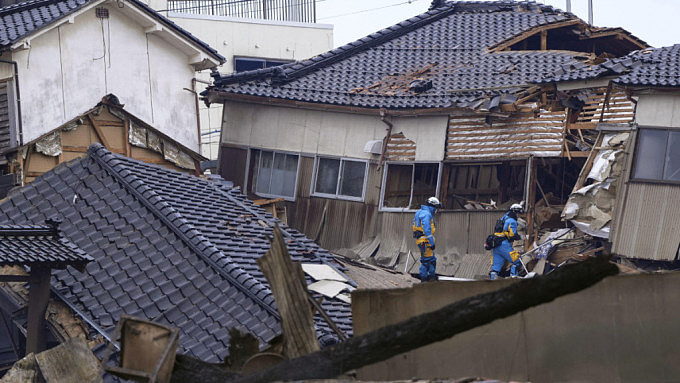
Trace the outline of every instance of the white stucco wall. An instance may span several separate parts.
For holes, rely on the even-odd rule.
[[[185,14],[169,12],[167,17],[220,52],[228,60],[218,69],[222,73],[232,73],[234,69],[234,56],[288,60],[302,60],[327,51],[333,48],[333,32],[332,25],[307,23],[285,22],[227,17]],[[222,119],[222,104],[214,104],[208,107],[203,102],[199,105],[201,118],[202,143],[201,153],[208,158],[216,159],[219,151],[219,135]],[[167,1],[153,1],[149,4],[156,9],[167,9]],[[198,76],[201,80],[211,81],[209,70],[204,70]],[[207,85],[198,83],[198,91],[203,91]]]
[[[643,94],[639,96],[636,112],[636,121],[639,125],[643,126],[680,127],[680,94],[663,94],[656,93],[652,94]]]
[[[369,159],[379,157],[363,151],[364,147],[369,140],[382,140],[386,133],[387,124],[383,123],[378,115],[368,115],[310,110],[298,108],[227,102],[225,107],[222,142],[226,144],[305,153]],[[392,119],[394,133],[403,132],[406,137],[416,143],[416,161],[443,161],[448,116],[429,116],[427,117],[396,117]]]
[[[11,58],[18,62],[19,68],[23,132],[23,142],[28,142],[53,129],[93,107],[108,93],[115,94],[128,111],[191,149],[198,151],[198,136],[194,96],[182,88],[191,88],[191,80],[195,73],[187,55],[152,33],[147,34],[142,26],[114,6],[107,3],[110,14],[108,19],[98,19],[92,9],[76,16],[73,23],[66,23],[30,40],[30,49],[14,50]]]

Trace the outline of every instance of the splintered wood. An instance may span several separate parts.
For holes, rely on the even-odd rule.
[[[311,308],[308,301],[308,293],[304,277],[304,273],[300,264],[291,261],[285,241],[277,225],[273,231],[273,239],[270,248],[265,255],[259,258],[257,262],[263,273],[268,280],[280,314],[284,339],[284,350],[286,358],[295,358],[312,353],[320,349],[315,333]]]

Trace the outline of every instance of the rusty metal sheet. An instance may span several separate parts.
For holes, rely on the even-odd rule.
[[[138,125],[132,121],[130,121],[130,125],[129,140],[130,144],[138,147],[147,148],[147,129]]]
[[[161,139],[157,134],[150,130],[148,132],[148,139],[147,143],[148,147],[149,148],[159,153],[163,152],[162,151],[162,143]]]
[[[565,121],[565,112],[550,112],[543,110],[538,115],[528,114],[506,119],[493,119],[491,125],[487,124],[486,116],[451,116],[447,133],[446,154],[446,159],[474,159],[518,157],[523,159],[532,155],[542,157],[556,157],[561,155],[563,144],[563,132]]]
[[[62,149],[60,136],[60,132],[58,130],[50,134],[35,142],[35,148],[36,151],[45,155],[54,157],[58,156],[62,153]]]

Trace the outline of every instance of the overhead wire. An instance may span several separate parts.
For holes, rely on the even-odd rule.
[[[399,3],[384,6],[373,8],[356,11],[337,15],[319,18],[316,20],[323,20],[335,18],[348,16],[363,13],[375,11],[402,5],[415,3],[420,0],[406,0],[408,1],[403,1]]]

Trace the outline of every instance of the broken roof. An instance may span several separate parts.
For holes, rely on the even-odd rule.
[[[262,342],[269,342],[281,332],[278,312],[267,282],[255,261],[268,250],[272,227],[279,222],[251,203],[235,188],[220,179],[209,181],[113,154],[96,143],[89,148],[87,157],[62,164],[20,189],[14,191],[0,206],[0,224],[33,224],[49,218],[62,218],[61,228],[65,237],[95,258],[82,274],[70,270],[58,271],[53,278],[53,291],[105,337],[110,337],[121,314],[137,316],[178,327],[180,331],[179,352],[217,363],[228,354],[229,329],[235,327],[251,333]],[[296,231],[281,225],[292,258],[298,262],[333,264],[330,254]],[[348,336],[352,331],[350,305],[339,300],[325,299],[322,307]],[[336,338],[329,326],[316,317],[317,333],[322,343]]]
[[[592,79],[611,76],[617,76],[612,81],[616,84],[627,86],[680,87],[680,43],[673,46],[636,51],[625,56],[608,60],[594,67],[579,67],[572,70],[562,71],[562,74],[542,82],[559,82]]]
[[[0,50],[7,50],[15,43],[45,28],[56,25],[57,22],[82,10],[103,3],[103,0],[30,0],[19,2],[0,8]],[[138,0],[128,0],[129,4],[133,5],[147,15],[194,43],[221,63],[227,61],[217,51],[187,31]]]
[[[37,266],[63,269],[70,265],[80,270],[84,269],[85,265],[93,259],[85,252],[67,239],[62,237],[56,225],[0,225],[0,265],[10,265]]]
[[[480,99],[505,93],[513,94],[527,85],[552,74],[561,68],[577,65],[591,56],[583,51],[568,50],[561,46],[548,46],[546,50],[517,47],[523,41],[535,37],[539,30],[566,28],[569,35],[577,41],[590,39],[594,32],[603,32],[603,28],[592,28],[572,14],[539,4],[513,1],[475,2],[456,1],[447,3],[388,28],[346,45],[307,60],[270,68],[215,77],[215,85],[203,94],[211,102],[223,99],[252,99],[242,96],[250,96],[310,103],[369,108],[404,109],[469,107],[480,108]],[[617,46],[617,50],[624,54],[647,44],[616,28],[616,32],[625,35],[625,47]]]

